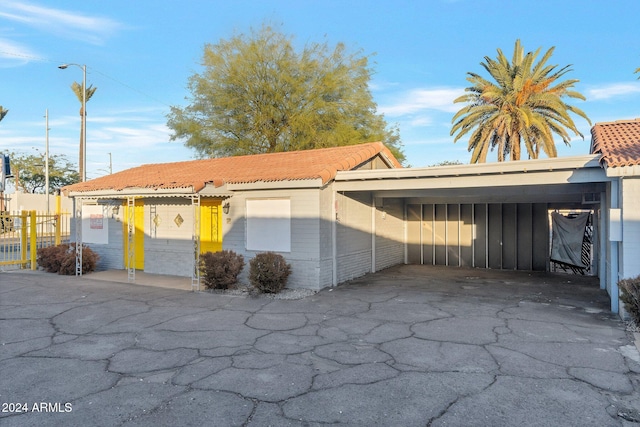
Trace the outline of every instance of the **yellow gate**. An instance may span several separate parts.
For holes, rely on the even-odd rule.
[[[22,211],[18,213],[0,212],[0,265],[1,269],[12,268],[25,268],[36,269],[37,249],[69,242],[69,213],[50,214],[33,211]]]

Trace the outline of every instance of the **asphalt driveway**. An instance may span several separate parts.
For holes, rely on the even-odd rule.
[[[213,294],[119,283],[33,272],[0,273],[0,423],[4,426],[180,426],[187,425],[306,426],[310,425],[397,426],[536,426],[630,426],[640,419],[640,355],[624,325],[608,312],[608,298],[594,279],[482,270],[399,266],[296,301]]]

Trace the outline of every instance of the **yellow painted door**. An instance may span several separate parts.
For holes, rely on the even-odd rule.
[[[222,229],[221,200],[201,200],[200,236],[200,249],[201,253],[210,252],[222,251]]]
[[[144,204],[142,200],[136,200],[134,210],[134,248],[135,254],[134,269],[144,270]],[[123,233],[124,251],[124,262],[125,268],[129,268],[128,257],[128,224],[129,216],[128,207],[124,203]]]

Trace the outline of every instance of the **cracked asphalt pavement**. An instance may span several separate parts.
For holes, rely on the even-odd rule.
[[[93,280],[90,274],[79,279],[38,272],[0,272],[0,425],[5,426],[307,426],[338,425],[361,426],[515,426],[632,426],[640,422],[640,355],[623,323],[608,311],[608,298],[595,279],[571,276],[423,266],[398,266],[298,300],[277,300],[264,297],[234,296]]]

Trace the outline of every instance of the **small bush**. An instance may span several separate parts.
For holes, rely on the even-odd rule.
[[[237,278],[245,264],[243,256],[231,251],[224,250],[219,252],[206,252],[200,256],[199,267],[200,271],[203,276],[205,287],[209,289],[228,289],[237,282]]]
[[[625,309],[630,315],[636,325],[640,326],[640,275],[630,279],[624,279],[618,282],[619,287],[622,292],[620,299],[624,302]]]
[[[249,279],[251,284],[259,291],[265,293],[277,293],[285,288],[288,277],[291,272],[291,265],[287,264],[283,256],[272,252],[260,253],[250,261],[250,270]]]
[[[61,244],[61,245],[45,247],[37,250],[37,264],[45,270],[45,271],[53,273],[59,273],[62,262],[67,255],[67,253],[70,249],[68,244]]]
[[[57,273],[63,275],[74,275],[76,270],[76,262],[75,258],[76,254],[75,248],[75,244],[62,244],[60,245],[47,247],[38,249],[37,254],[37,264],[48,272]],[[84,274],[95,270],[99,256],[87,246],[83,244],[82,255],[82,273]]]

